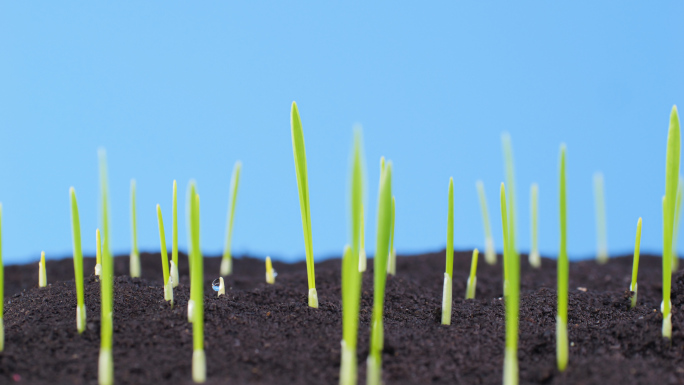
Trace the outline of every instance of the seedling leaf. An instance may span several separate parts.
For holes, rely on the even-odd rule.
[[[230,203],[228,215],[225,244],[223,256],[220,269],[220,274],[223,276],[232,274],[232,258],[231,251],[232,233],[234,220],[234,216],[237,197],[239,180],[241,169],[241,161],[236,161],[231,179],[231,196],[229,201]]]
[[[484,229],[485,237],[485,260],[488,264],[492,265],[496,263],[497,258],[496,254],[490,225],[488,209],[484,187],[483,182],[478,180],[476,184],[481,211]]]
[[[77,294],[77,329],[80,334],[85,330],[86,322],[86,310],[84,304],[84,288],[83,261],[81,245],[81,238],[79,214],[76,196],[74,188],[70,187],[70,194],[71,219],[72,225],[73,251],[74,270],[75,274],[75,283]]]
[[[639,262],[640,250],[640,245],[642,222],[642,218],[639,218],[637,225],[637,230],[636,235],[634,252],[633,257],[633,265],[632,278],[630,287],[630,291],[633,292],[631,303],[631,308],[635,308],[637,301],[637,296],[638,290],[637,279]]]
[[[446,254],[446,265],[443,289],[442,314],[442,325],[451,325],[452,292],[453,268],[453,264],[454,248],[453,244],[454,236],[454,206],[453,177],[449,179],[448,194],[448,204],[447,227]]]

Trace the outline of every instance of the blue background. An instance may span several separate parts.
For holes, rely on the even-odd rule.
[[[684,2],[649,4],[634,1],[494,3],[459,2],[407,5],[384,2],[333,3],[177,2],[1,2],[0,6],[0,199],[3,203],[3,258],[10,263],[36,260],[43,249],[51,259],[71,256],[68,188],[75,186],[79,200],[85,252],[92,255],[98,216],[97,147],[104,146],[108,152],[114,252],[130,252],[129,180],[137,179],[140,250],[159,250],[155,205],[160,202],[169,228],[172,179],[178,179],[181,203],[189,178],[196,178],[202,199],[202,246],[206,253],[219,253],[223,247],[231,171],[236,160],[244,162],[235,222],[234,251],[289,260],[303,259],[304,250],[289,123],[291,101],[299,104],[307,144],[314,251],[317,258],[339,255],[349,238],[346,195],[353,124],[362,123],[368,167],[367,247],[373,254],[379,160],[383,154],[394,162],[394,193],[397,199],[396,246],[400,253],[437,250],[445,245],[448,177],[455,177],[455,246],[460,249],[483,246],[483,233],[475,186],[477,178],[485,182],[496,246],[502,245],[497,187],[504,178],[500,134],[506,130],[512,134],[517,179],[518,243],[523,251],[529,249],[529,186],[534,181],[540,184],[540,245],[543,255],[555,257],[558,246],[558,152],[560,142],[568,143],[569,251],[573,258],[593,257],[596,245],[591,177],[596,170],[605,173],[609,246],[612,254],[632,249],[637,218],[644,217],[642,249],[657,252],[662,242],[660,199],[664,191],[665,149],[669,115],[672,104],[684,105]],[[182,214],[180,240],[185,249],[185,219]]]

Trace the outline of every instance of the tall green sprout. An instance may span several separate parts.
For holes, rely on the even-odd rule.
[[[488,209],[485,192],[484,186],[482,181],[478,180],[476,184],[482,216],[485,235],[485,260],[488,264],[492,265],[496,263],[497,258],[495,250],[494,243],[491,231]]]
[[[193,381],[197,383],[202,383],[206,381],[206,361],[204,347],[204,306],[203,277],[203,262],[200,244],[200,200],[199,195],[195,192],[191,203],[192,237],[192,259],[191,282],[192,290],[191,294],[194,303],[193,326],[193,350],[192,371]]]
[[[556,329],[557,364],[559,371],[564,371],[567,365],[568,359],[568,342],[567,329],[568,297],[569,265],[567,253],[567,218],[566,195],[566,145],[562,144],[560,150],[560,249],[557,264],[557,273],[558,309]]]
[[[108,185],[106,154],[105,148],[98,149],[100,178],[101,208],[102,232],[104,236],[103,245],[103,254],[111,254],[111,241],[109,228],[110,228],[109,218]]]
[[[172,254],[171,269],[170,273],[173,287],[177,287],[179,284],[178,261],[178,223],[177,200],[177,183],[174,179],[173,184],[172,211]]]
[[[640,244],[642,224],[642,218],[639,218],[637,225],[637,230],[636,235],[634,252],[633,257],[633,265],[632,278],[630,286],[630,291],[633,292],[631,303],[631,308],[635,308],[637,301],[637,296],[638,288],[637,279],[639,262],[640,250]]]
[[[359,261],[363,198],[363,182],[362,149],[361,130],[356,130],[354,136],[353,161],[352,165],[350,197],[351,217],[351,246],[347,245],[344,250],[342,273],[343,339],[341,343],[341,350],[340,385],[353,385],[357,383],[357,350],[359,310],[361,283],[361,274],[358,268]]]
[[[538,185],[535,183],[533,183],[530,190],[530,204],[531,226],[531,249],[530,253],[528,257],[530,265],[536,268],[541,267],[541,260],[540,255],[538,249]]]
[[[192,285],[194,259],[193,238],[193,220],[192,216],[193,208],[196,192],[196,184],[194,180],[190,180],[188,184],[186,196],[186,217],[188,245],[188,262],[190,281],[190,297],[188,301],[188,322],[193,322],[194,312],[194,290],[195,286]]]
[[[391,222],[390,237],[390,245],[388,259],[388,265],[387,269],[389,274],[396,275],[396,253],[394,247],[395,220],[395,205],[396,201],[394,195],[392,198]]]
[[[226,231],[225,245],[220,270],[220,276],[230,275],[232,272],[232,260],[231,249],[232,233],[234,220],[234,216],[237,197],[239,179],[242,165],[240,161],[236,161],[231,179],[231,192]]]
[[[131,220],[132,242],[132,247],[129,260],[129,269],[131,277],[140,277],[141,271],[141,266],[139,254],[138,250],[137,237],[137,227],[136,204],[136,183],[135,179],[131,179]]]
[[[511,246],[510,229],[511,228],[508,216],[505,185],[502,182],[500,190],[500,196],[502,220],[502,226],[504,241],[504,268],[507,273],[505,273],[505,287],[506,339],[506,346],[504,358],[504,376],[503,381],[504,385],[517,385],[519,380],[518,361],[517,351],[518,347],[519,296],[520,282],[520,268],[519,255],[513,251]]]
[[[162,212],[159,204],[157,204],[156,209],[157,213],[158,223],[160,242],[160,250],[162,265],[163,274],[164,296],[165,301],[170,301],[173,306],[173,285],[172,280],[170,277],[169,268],[168,253],[166,244],[164,226]]]
[[[387,259],[389,250],[391,220],[392,180],[392,163],[388,161],[383,168],[380,181],[378,204],[378,217],[376,251],[374,261],[374,292],[369,355],[367,361],[367,385],[380,385],[382,376],[381,357],[384,336],[383,323],[383,312],[386,276]]]
[[[84,287],[83,260],[81,244],[81,238],[80,223],[78,207],[75,191],[72,186],[69,191],[70,195],[71,218],[72,226],[73,250],[73,257],[75,277],[75,282],[77,294],[77,306],[76,313],[77,329],[80,334],[85,330],[86,322],[86,309],[84,305]]]
[[[2,259],[2,203],[0,203],[0,352],[4,351],[4,265]]]
[[[662,333],[664,337],[671,338],[672,330],[670,291],[671,291],[671,285],[673,232],[676,200],[680,162],[680,149],[681,143],[680,128],[677,107],[674,105],[671,112],[668,137],[666,163],[666,189],[664,207],[664,234],[663,238],[664,242],[663,253],[663,301],[662,305],[663,321]]]
[[[447,227],[446,254],[446,267],[444,276],[442,310],[442,325],[451,325],[452,292],[453,268],[453,264],[454,248],[453,244],[454,234],[454,207],[453,184],[453,177],[451,177],[449,182],[448,191],[448,204]]]
[[[102,255],[102,268],[100,280],[101,288],[101,343],[98,370],[98,381],[99,385],[110,385],[114,383],[113,372],[112,336],[113,334],[113,280],[114,276],[113,265],[113,259],[110,253],[104,252]],[[99,236],[95,236],[98,243],[96,247],[100,250]]]
[[[365,249],[365,220],[364,207],[362,204],[361,208],[360,229],[360,239],[359,262],[359,272],[365,272],[367,268],[367,257]]]
[[[309,290],[309,307],[318,308],[318,298],[315,283],[314,261],[312,241],[308,181],[304,135],[300,118],[296,103],[293,101],[291,111],[291,128],[292,140],[296,174],[298,186],[300,206],[305,244],[307,273]]]
[[[474,299],[475,297],[477,281],[477,277],[476,276],[479,252],[479,249],[474,249],[472,254],[470,274],[467,282],[466,299]]]
[[[512,143],[510,133],[504,132],[501,137],[504,155],[505,165],[506,183],[508,188],[507,193],[508,200],[507,204],[508,210],[509,232],[509,236],[511,244],[511,251],[517,254],[517,226],[516,215],[517,209],[515,187],[514,162]]]
[[[673,253],[672,260],[672,271],[673,273],[678,270],[679,266],[679,259],[677,251],[678,238],[680,219],[681,221],[681,208],[683,192],[682,177],[680,174],[678,185],[675,212],[673,235],[672,252]]]
[[[605,206],[604,183],[603,173],[597,172],[594,176],[593,182],[594,186],[595,210],[597,238],[597,261],[602,264],[608,262],[608,248],[607,241],[606,218]]]

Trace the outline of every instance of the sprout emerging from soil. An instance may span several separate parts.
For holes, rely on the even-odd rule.
[[[478,180],[476,184],[480,205],[482,216],[484,228],[485,236],[485,260],[488,264],[492,265],[496,263],[497,256],[495,251],[493,238],[492,236],[489,218],[488,208],[486,198],[483,182]]]
[[[113,384],[113,363],[112,346],[113,324],[113,280],[114,276],[113,267],[113,260],[112,255],[106,252],[102,254],[102,273],[100,278],[101,288],[101,343],[98,370],[98,381],[99,385],[109,385]],[[98,252],[102,245],[98,242],[97,246]]]
[[[528,255],[530,265],[536,268],[541,267],[541,260],[540,255],[538,249],[538,185],[535,183],[533,183],[530,190],[530,204],[531,226],[531,250],[529,256]]]
[[[365,272],[367,268],[367,257],[365,249],[365,220],[364,207],[362,204],[361,208],[360,229],[360,239],[359,262],[359,272]]]
[[[238,160],[235,164],[231,180],[231,196],[229,201],[230,203],[228,215],[225,244],[220,270],[220,275],[224,276],[232,274],[232,259],[231,250],[232,232],[234,220],[235,207],[237,198],[239,178],[242,164]]]
[[[171,305],[173,305],[173,282],[170,277],[169,268],[168,253],[166,245],[164,227],[162,213],[159,203],[156,208],[157,213],[158,223],[160,242],[160,250],[162,265],[163,274],[164,290],[164,299],[171,302]]]
[[[291,131],[296,174],[297,180],[305,245],[307,273],[309,290],[308,301],[310,307],[318,308],[318,299],[315,284],[314,259],[313,252],[311,228],[308,181],[305,146],[301,121],[299,115],[297,105],[293,101],[291,111]]]
[[[171,279],[173,284],[173,287],[177,287],[179,283],[178,262],[178,224],[177,201],[177,183],[174,179],[173,184],[172,211],[172,258],[170,270]]]
[[[672,260],[673,254],[672,250],[675,209],[680,163],[680,147],[681,143],[680,134],[680,128],[677,107],[673,106],[671,113],[668,136],[666,163],[666,191],[663,204],[664,208],[663,216],[664,220],[663,275],[663,283],[662,287],[663,297],[663,302],[661,306],[663,315],[663,322],[662,333],[664,337],[671,338],[672,330],[670,291],[671,291]]]
[[[200,245],[200,199],[193,184],[191,188],[191,203],[190,207],[191,227],[192,248],[191,261],[191,284],[192,288],[191,293],[193,303],[192,307],[193,341],[192,376],[195,383],[204,383],[206,379],[206,363],[204,347],[204,309],[203,274],[203,262]]]
[[[102,232],[104,236],[103,245],[103,257],[105,253],[111,255],[111,241],[109,229],[110,228],[109,217],[109,207],[108,198],[109,194],[108,192],[107,171],[106,152],[104,148],[100,148],[98,151],[99,161],[100,183],[101,203],[101,208]]]
[[[679,259],[677,251],[677,246],[679,227],[681,216],[681,209],[683,190],[682,177],[680,174],[678,186],[676,202],[675,213],[674,228],[673,232],[672,257],[672,271],[673,273],[678,270],[679,264]]]
[[[452,291],[453,267],[454,245],[453,247],[454,229],[454,214],[453,177],[449,180],[448,193],[448,204],[447,227],[446,256],[446,267],[444,277],[442,308],[442,325],[451,325]]]
[[[138,249],[137,240],[137,227],[136,204],[136,184],[135,179],[131,179],[131,220],[132,242],[132,247],[129,260],[129,269],[131,277],[140,277],[141,271],[141,266]]]
[[[508,212],[509,232],[511,251],[518,254],[517,247],[516,214],[517,210],[515,188],[514,161],[512,143],[510,133],[504,132],[501,137],[505,163],[506,184],[508,188],[507,193],[508,202],[507,203]]]
[[[504,241],[504,269],[505,283],[504,283],[506,323],[506,344],[504,360],[504,376],[503,381],[504,385],[517,385],[519,380],[518,363],[518,358],[517,354],[518,346],[518,328],[519,308],[520,270],[519,255],[512,250],[510,235],[510,225],[507,213],[506,189],[503,182],[500,189],[500,196],[502,219],[502,226]]]
[[[0,203],[0,352],[4,351],[4,267],[2,259],[2,203]]]
[[[567,313],[568,311],[568,295],[569,265],[567,253],[567,221],[566,198],[566,145],[562,144],[560,150],[560,249],[557,264],[557,273],[558,309],[556,330],[557,365],[560,372],[564,371],[567,365],[568,359]]]
[[[45,262],[45,253],[43,250],[41,253],[41,258],[39,264],[39,287],[46,287],[47,285],[46,269]]]
[[[467,283],[466,299],[474,299],[476,291],[477,279],[476,275],[478,259],[479,250],[474,248],[472,256],[470,274]]]
[[[608,252],[607,239],[606,220],[604,186],[604,181],[603,174],[599,172],[595,172],[593,181],[594,187],[595,210],[597,239],[597,261],[602,264],[608,262]]]
[[[637,294],[638,290],[637,279],[639,262],[640,250],[640,244],[642,224],[642,218],[639,218],[637,225],[637,229],[636,236],[634,252],[633,257],[633,265],[632,278],[630,287],[630,291],[633,292],[631,300],[631,308],[635,308],[637,301]]]
[[[76,313],[77,329],[80,334],[85,330],[86,324],[86,309],[84,305],[84,286],[83,261],[81,245],[81,239],[80,222],[77,201],[75,191],[72,186],[69,191],[70,195],[71,218],[72,226],[73,250],[73,257],[75,277],[75,282],[77,294],[77,306]]]
[[[391,222],[390,237],[390,245],[388,259],[388,265],[387,269],[389,274],[396,275],[396,252],[394,248],[395,219],[395,203],[396,201],[394,195],[392,198]]]
[[[376,251],[374,261],[374,296],[369,355],[367,361],[367,385],[380,385],[382,372],[381,363],[381,354],[383,347],[384,332],[383,327],[383,308],[385,291],[387,258],[389,250],[391,220],[392,176],[392,165],[389,161],[383,168],[381,175],[378,203],[378,211],[377,234]]]
[[[267,256],[265,261],[266,271],[266,282],[269,284],[274,284],[275,282],[275,275],[276,277],[275,271],[272,266],[272,262],[270,256]]]

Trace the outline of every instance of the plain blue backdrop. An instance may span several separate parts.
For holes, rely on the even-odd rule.
[[[558,246],[558,152],[561,141],[568,144],[569,251],[572,258],[593,257],[596,248],[592,178],[594,171],[605,173],[609,248],[613,254],[632,250],[637,218],[644,217],[642,248],[657,253],[662,243],[660,199],[664,191],[665,149],[670,109],[675,104],[684,105],[684,3],[679,1],[650,3],[632,1],[578,2],[440,2],[403,5],[392,2],[258,2],[22,2],[0,3],[0,200],[3,204],[3,257],[7,263],[36,260],[43,249],[51,259],[72,255],[68,189],[74,185],[79,199],[85,253],[93,255],[98,217],[97,147],[104,146],[108,152],[114,252],[130,252],[129,182],[137,179],[139,244],[142,251],[159,250],[155,205],[160,203],[170,227],[172,180],[177,179],[182,203],[189,178],[196,178],[202,198],[202,246],[206,253],[219,253],[223,247],[231,171],[236,160],[244,162],[234,230],[234,252],[294,261],[305,256],[290,134],[290,105],[294,99],[299,105],[307,146],[314,250],[317,258],[339,255],[349,238],[346,194],[353,125],[362,124],[368,168],[367,247],[373,254],[380,155],[393,160],[396,209],[396,247],[400,253],[432,251],[445,246],[448,178],[455,177],[455,246],[460,249],[483,246],[483,232],[475,186],[476,179],[484,180],[497,249],[502,249],[498,186],[504,179],[500,134],[505,130],[512,134],[517,178],[518,243],[523,251],[529,248],[529,185],[540,184],[540,245],[543,256],[556,257]],[[186,249],[185,218],[180,216],[181,248]]]

